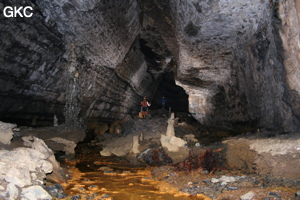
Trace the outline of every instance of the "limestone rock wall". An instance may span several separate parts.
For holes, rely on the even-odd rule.
[[[137,114],[142,96],[147,96],[151,100],[161,80],[161,74],[167,72],[175,72],[176,84],[182,87],[189,96],[189,111],[199,121],[207,124],[224,126],[241,125],[248,125],[254,128],[264,128],[279,129],[283,131],[293,131],[299,129],[299,48],[299,4],[296,0],[279,1],[245,0],[185,0],[147,1],[135,0],[49,1],[33,1],[25,0],[22,5],[32,5],[35,10],[32,18],[0,18],[1,48],[0,82],[3,86],[0,90],[1,101],[0,110],[0,118],[46,118],[52,121],[54,113],[58,116],[60,122],[63,122],[66,99],[76,103],[74,113],[82,118],[98,118],[110,120],[123,117],[128,114]],[[74,45],[75,58],[72,69],[68,68],[69,54],[72,45]],[[0,9],[7,5],[21,5],[18,0],[0,2]],[[77,93],[70,96],[72,75]]]
[[[120,63],[115,70],[105,67],[95,67],[96,69],[91,68],[88,63],[85,62],[81,65],[82,75],[78,75],[81,82],[82,91],[81,96],[82,107],[85,118],[100,118],[109,120],[122,118],[127,114],[134,114],[138,112],[143,95],[146,96],[151,97],[151,92],[155,85],[154,80],[147,71],[147,66],[142,57],[138,57],[139,53],[132,50],[128,54],[124,62]],[[132,65],[133,62],[137,65]],[[136,56],[132,55],[136,53]]]
[[[0,43],[0,102],[0,116],[2,119],[17,118],[30,118],[30,121],[34,115],[43,114],[44,118],[55,112],[62,114],[63,103],[59,98],[61,90],[64,61],[61,56],[64,54],[64,48],[62,36],[55,28],[49,24],[44,23],[43,18],[40,14],[37,6],[28,1],[4,1],[1,5],[0,32],[1,36]],[[3,7],[8,6],[32,6],[34,9],[34,14],[32,18],[5,18],[2,13]]]
[[[32,18],[1,18],[1,30],[3,34],[1,38],[2,51],[1,58],[6,65],[1,65],[1,80],[5,87],[1,88],[1,96],[3,100],[0,111],[2,119],[12,118],[11,122],[19,118],[24,119],[24,114],[29,121],[33,118],[46,118],[51,122],[55,113],[61,124],[64,120],[65,110],[71,106],[65,108],[66,98],[78,98],[78,101],[69,99],[69,102],[79,102],[74,109],[81,118],[95,118],[110,119],[121,118],[128,114],[136,114],[143,96],[151,97],[154,90],[157,85],[154,81],[156,77],[152,76],[145,61],[144,56],[140,51],[138,34],[140,29],[139,6],[135,0],[125,1],[119,0],[115,1],[91,1],[87,2],[75,1],[37,1],[35,5],[29,1],[22,2],[26,5],[31,5],[36,9]],[[75,54],[71,69],[67,63],[70,59],[70,49],[73,44]],[[78,95],[69,96],[73,86],[77,88]],[[13,1],[9,4],[5,2],[2,7],[9,5],[19,6],[18,1]],[[76,78],[73,84],[69,84],[70,75]]]
[[[139,30],[139,6],[135,0],[123,1],[122,0],[108,1],[95,0],[93,1],[41,1],[37,2],[42,12],[46,22],[56,24],[58,30],[64,37],[65,43],[69,44],[74,43],[78,48],[78,53],[85,56],[88,60],[101,66],[105,66],[111,68],[115,68],[123,59],[129,50],[137,35]]]
[[[299,30],[300,22],[300,2],[296,0],[293,1],[280,1],[278,5],[278,13],[281,24],[281,28],[279,30],[280,37],[282,41],[282,44],[284,48],[284,58],[285,78],[287,85],[289,89],[288,94],[289,101],[292,107],[292,113],[300,119],[300,67],[299,69],[300,63],[300,28]]]
[[[258,0],[250,1],[231,1],[215,0],[213,1],[179,1],[172,7],[177,24],[177,32],[179,40],[179,56],[177,72],[177,84],[183,87],[189,95],[189,109],[193,116],[202,123],[229,126],[237,124],[249,125],[253,127],[260,127],[290,131],[299,129],[299,118],[298,114],[299,100],[298,84],[297,73],[297,54],[295,54],[299,49],[296,44],[299,39],[298,31],[299,27],[294,0],[281,2],[263,1]],[[292,40],[293,46],[288,45]],[[284,23],[285,19],[290,23]],[[293,61],[293,65],[287,63]]]

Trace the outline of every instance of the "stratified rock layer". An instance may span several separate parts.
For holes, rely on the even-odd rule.
[[[0,90],[1,103],[0,108],[0,119],[12,121],[21,120],[28,122],[53,121],[53,116],[57,115],[59,123],[63,123],[66,117],[67,124],[82,123],[82,119],[87,121],[92,118],[110,121],[138,113],[143,96],[147,96],[149,100],[159,91],[160,95],[163,90],[157,90],[163,78],[162,74],[174,72],[176,84],[182,87],[189,96],[189,112],[201,123],[228,127],[247,126],[254,128],[262,128],[275,129],[288,132],[298,130],[300,114],[299,94],[300,90],[299,73],[299,3],[294,0],[280,1],[240,0],[188,0],[184,1],[174,0],[159,1],[121,0],[104,1],[96,0],[85,2],[76,0],[59,2],[47,0],[34,3],[28,0],[20,2],[16,0],[2,2],[0,7],[29,5],[34,8],[33,18],[0,18],[1,37],[0,42],[0,82],[3,86]],[[71,48],[76,56],[70,69],[70,54]],[[170,95],[169,102],[177,96]],[[178,94],[180,100],[184,95]]]

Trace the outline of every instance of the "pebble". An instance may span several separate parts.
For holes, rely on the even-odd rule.
[[[227,190],[238,190],[240,188],[236,187],[227,187]]]
[[[274,192],[269,192],[268,195],[271,196],[279,198],[281,197],[278,193]]]
[[[105,175],[116,175],[117,173],[113,171],[104,170],[103,173]]]
[[[251,191],[247,193],[241,196],[240,195],[241,200],[250,200],[255,196],[254,192]]]
[[[103,166],[101,167],[97,170],[108,171],[113,171],[113,169],[107,166]]]
[[[76,196],[72,196],[71,199],[72,200],[77,200],[81,199],[81,196],[79,195],[74,195]]]
[[[235,177],[223,176],[222,177],[218,179],[219,178],[213,178],[212,177],[211,182],[214,183],[222,182],[222,185],[225,185],[230,182],[235,182],[236,180],[236,178]]]
[[[57,183],[51,186],[46,186],[45,189],[51,196],[57,197],[61,194],[63,193],[63,187],[59,184]]]
[[[98,189],[98,186],[96,185],[92,185],[88,187],[90,190],[94,190]]]
[[[212,178],[211,181],[212,183],[216,183],[219,182],[219,179],[215,178]]]
[[[100,198],[109,198],[111,196],[109,194],[105,194]]]
[[[296,197],[300,197],[300,190],[296,192],[295,195]]]

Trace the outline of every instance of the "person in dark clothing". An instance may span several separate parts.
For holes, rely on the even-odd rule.
[[[164,111],[165,107],[166,99],[163,97],[162,96],[161,103],[162,108]]]

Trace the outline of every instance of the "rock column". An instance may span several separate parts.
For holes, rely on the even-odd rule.
[[[67,68],[67,77],[66,94],[65,115],[65,123],[67,127],[82,127],[82,120],[79,115],[80,113],[80,88],[78,80],[79,76],[79,73],[76,67],[77,62],[76,59],[75,47],[73,43],[72,45],[68,59]]]

